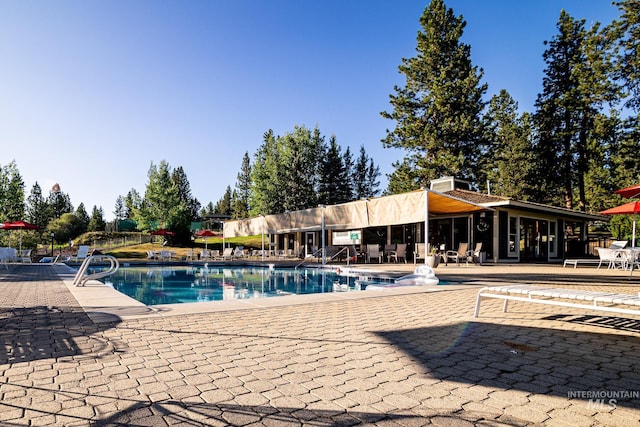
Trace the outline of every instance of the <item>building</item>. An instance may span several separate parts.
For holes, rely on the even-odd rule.
[[[265,234],[270,249],[287,251],[300,256],[310,255],[323,246],[357,246],[361,251],[369,244],[387,245],[397,243],[408,243],[408,256],[411,260],[415,243],[428,242],[431,247],[446,250],[456,250],[463,241],[471,248],[482,242],[482,262],[552,262],[587,254],[587,232],[589,222],[606,221],[606,217],[540,204],[520,201],[471,191],[467,182],[450,177],[432,181],[430,189],[351,202],[241,220],[224,222],[224,236],[229,237]]]

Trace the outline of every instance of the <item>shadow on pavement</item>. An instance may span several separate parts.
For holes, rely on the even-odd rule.
[[[0,365],[47,359],[56,359],[67,356],[91,355],[94,359],[107,352],[113,353],[113,345],[94,335],[106,329],[114,327],[116,323],[104,323],[97,325],[93,323],[80,307],[57,307],[35,306],[24,308],[12,308],[0,307]]]
[[[626,335],[575,331],[474,322],[461,322],[455,324],[425,328],[379,332],[378,335],[420,362],[426,368],[428,375],[442,380],[515,390],[561,397],[567,397],[573,392],[630,392],[636,395],[632,398],[618,399],[617,406],[640,408],[640,337]]]

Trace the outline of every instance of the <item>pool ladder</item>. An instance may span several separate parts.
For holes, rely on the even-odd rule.
[[[81,265],[74,279],[73,284],[76,286],[84,286],[88,280],[97,280],[111,275],[118,271],[119,265],[118,259],[110,255],[93,255],[86,258]],[[110,264],[109,268],[100,272],[90,274],[86,274],[90,264],[93,260],[98,261],[108,260]]]

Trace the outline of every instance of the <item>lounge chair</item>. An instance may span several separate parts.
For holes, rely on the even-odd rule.
[[[393,260],[397,263],[398,263],[400,258],[401,259],[406,263],[406,252],[407,244],[397,244],[397,246],[395,250],[390,253],[389,257],[389,261]]]
[[[20,252],[20,257],[19,255],[20,261],[20,262],[25,263],[32,263],[31,255],[32,251],[31,249],[25,249]]]
[[[383,263],[383,252],[381,252],[378,244],[367,244],[367,249],[366,262],[370,263],[372,259],[376,259],[377,258],[379,263]]]
[[[455,260],[457,265],[460,265],[460,259],[464,260],[468,264],[468,242],[460,242],[459,246],[457,251],[450,250],[445,253],[446,260],[447,264],[450,259]]]
[[[243,246],[236,246],[233,251],[231,258],[243,258],[245,257],[244,248]]]
[[[233,253],[234,249],[229,247],[230,248],[225,248],[222,255],[222,259],[225,260],[231,260],[233,257]]]
[[[5,268],[8,269],[8,263],[17,261],[18,257],[17,256],[17,250],[14,248],[2,247],[4,248],[0,248],[0,263],[5,265]]]
[[[613,241],[609,247],[611,249],[624,249],[628,245],[628,241],[624,240],[626,241]]]
[[[78,250],[75,256],[72,256],[67,259],[67,261],[77,262],[81,262],[85,260],[89,255],[90,251],[90,246],[86,245],[82,245],[78,247]]]

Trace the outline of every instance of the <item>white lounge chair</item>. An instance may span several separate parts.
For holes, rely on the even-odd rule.
[[[90,246],[86,245],[82,245],[78,247],[78,250],[75,256],[72,256],[67,259],[67,261],[80,262],[87,258],[89,255],[90,250]]]
[[[21,264],[22,263],[32,263],[31,255],[32,251],[31,249],[25,249],[20,252],[20,256],[19,256]]]
[[[231,260],[233,257],[233,248],[225,248],[222,255],[222,259],[225,260]]]
[[[509,301],[515,301],[559,306],[616,313],[640,315],[640,295],[620,294],[609,292],[588,291],[576,289],[548,288],[526,285],[514,285],[508,286],[484,287],[478,293],[473,317],[478,317],[482,298],[503,299],[503,312],[507,312],[507,305]]]

